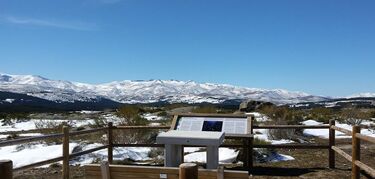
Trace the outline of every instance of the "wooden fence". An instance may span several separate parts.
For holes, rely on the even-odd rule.
[[[151,130],[166,130],[170,129],[170,126],[114,126],[110,122],[107,127],[78,131],[74,132],[70,132],[68,127],[63,127],[62,133],[11,140],[0,142],[0,147],[8,146],[43,140],[61,138],[62,140],[62,156],[34,163],[20,167],[13,168],[13,172],[16,172],[61,161],[63,161],[62,174],[64,179],[69,179],[69,160],[75,157],[91,153],[103,149],[107,149],[108,153],[108,161],[111,165],[113,161],[113,148],[118,147],[165,147],[161,144],[149,144],[145,143],[125,144],[113,143],[113,130],[134,130],[138,129]],[[356,126],[353,127],[353,132],[336,126],[334,121],[330,121],[330,125],[315,125],[311,126],[299,125],[254,125],[252,121],[251,124],[250,133],[253,134],[253,129],[325,129],[329,130],[329,141],[327,145],[317,144],[280,144],[254,145],[254,137],[243,136],[244,143],[240,144],[224,144],[219,147],[243,148],[248,151],[246,156],[247,160],[243,162],[250,174],[253,167],[253,159],[252,155],[254,148],[270,148],[274,149],[278,148],[297,149],[324,149],[329,151],[328,164],[329,168],[335,168],[335,152],[352,162],[352,174],[353,178],[359,178],[360,169],[364,170],[371,176],[375,177],[375,170],[366,165],[360,161],[360,140],[363,140],[375,143],[375,138],[360,134],[360,127]],[[79,152],[69,154],[69,137],[104,131],[107,133],[108,143],[102,146]],[[352,136],[353,143],[352,144],[353,148],[352,157],[339,148],[335,146],[335,132],[336,130]],[[4,172],[5,173],[8,167],[2,167],[3,162],[0,161],[0,173]]]
[[[236,179],[248,179],[249,177],[247,171],[240,171],[226,170],[221,166],[218,167],[218,169],[198,169],[197,164],[187,163],[182,164],[178,167],[160,167],[140,166],[118,165],[109,165],[105,161],[101,164],[90,164],[84,166],[85,174],[86,178],[93,179],[101,179],[105,178],[112,179],[149,179],[153,178],[176,179]]]
[[[346,159],[352,163],[352,179],[359,179],[360,177],[360,169],[364,170],[367,174],[374,178],[375,178],[375,170],[367,165],[363,163],[360,161],[361,141],[362,140],[373,143],[375,144],[375,139],[374,137],[366,136],[361,134],[361,126],[354,126],[352,127],[352,131],[342,128],[335,126],[335,121],[331,119],[330,124],[330,137],[329,139],[331,144],[330,155],[333,159],[330,159],[330,165],[335,166],[335,159],[334,152],[338,153],[338,154]],[[335,131],[339,131],[347,135],[352,137],[352,154],[350,155],[338,147],[335,146]]]

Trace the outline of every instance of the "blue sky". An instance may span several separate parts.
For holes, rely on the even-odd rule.
[[[0,0],[0,72],[11,74],[34,74],[49,78],[94,83],[98,83],[129,79],[164,79],[193,80],[199,82],[225,83],[235,85],[270,89],[279,88],[296,91],[302,91],[317,95],[343,96],[361,92],[375,92],[375,1],[371,0],[354,1],[350,0],[266,0],[259,1],[237,0],[76,0],[52,1],[48,0]]]

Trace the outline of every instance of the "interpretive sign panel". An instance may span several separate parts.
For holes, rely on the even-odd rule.
[[[248,134],[249,132],[249,118],[245,116],[243,117],[238,117],[216,116],[211,116],[207,117],[199,116],[180,116],[177,118],[176,125],[174,128],[175,130],[186,131],[210,131],[223,132],[226,134]]]

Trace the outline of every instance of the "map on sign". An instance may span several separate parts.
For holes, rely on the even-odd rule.
[[[248,122],[247,118],[240,118],[220,117],[180,117],[177,121],[177,125],[175,129],[177,130],[186,131],[211,131],[224,132],[228,134],[247,134],[248,132]]]

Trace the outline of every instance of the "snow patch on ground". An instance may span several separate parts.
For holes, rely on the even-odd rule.
[[[256,121],[259,122],[264,122],[271,121],[271,119],[265,115],[257,112],[249,112],[251,113],[246,113],[246,115],[254,115]]]
[[[327,129],[305,129],[303,132],[303,134],[309,136],[313,136],[322,138],[327,139],[329,138],[329,130]],[[361,132],[361,134],[373,137],[375,137],[375,130],[371,129],[362,129]],[[336,122],[335,126],[346,129],[351,131],[352,129],[352,125],[341,123],[337,121]],[[316,120],[308,120],[301,123],[304,125],[308,125],[306,126],[313,125],[323,125],[323,123],[315,121]],[[351,138],[351,136],[349,136],[341,132],[337,131],[335,133],[336,138]],[[363,121],[362,125],[374,125],[375,123],[372,121]]]
[[[272,154],[268,156],[265,160],[271,162],[275,162],[286,161],[292,160],[296,159],[291,156],[282,154],[281,154],[274,152]]]
[[[62,156],[62,145],[33,144],[29,145],[18,145],[2,147],[0,149],[0,153],[1,159],[9,159],[13,161],[14,167],[19,167],[23,166],[40,161]],[[113,154],[114,160],[120,160],[129,159],[135,161],[141,161],[150,160],[148,155],[152,148],[144,147],[130,147],[128,148],[115,148]],[[70,165],[79,165],[92,163],[99,158],[100,159],[107,159],[107,149],[103,149],[86,155],[81,156],[71,160]],[[87,150],[101,146],[103,146],[102,144],[95,143],[82,146],[82,150]],[[69,152],[72,153],[73,149],[81,144],[75,143],[69,143]],[[41,167],[49,167],[47,165]]]
[[[6,99],[2,101],[9,103],[12,103],[16,100],[14,99]]]
[[[86,110],[82,110],[77,112],[80,112],[78,113],[85,114],[96,114],[102,112],[100,111],[94,111]]]
[[[269,138],[269,129],[255,129],[253,130],[254,132],[254,137],[265,141],[268,142],[270,142],[272,144],[283,144],[294,143],[294,141],[286,139],[277,140],[273,140]]]
[[[145,113],[147,114],[143,114],[142,117],[147,119],[149,121],[154,121],[163,120],[163,117],[155,115],[150,113]]]
[[[81,127],[95,124],[95,123],[94,119],[76,120],[70,120],[50,119],[29,119],[31,120],[20,122],[15,121],[17,120],[12,120],[13,125],[4,125],[3,127],[3,123],[0,120],[0,132],[7,132],[29,130],[37,129],[37,124],[41,125],[42,128],[44,124],[52,123],[56,125],[58,125],[65,122],[71,126],[74,127]],[[106,120],[109,122],[113,122],[116,126],[121,120],[121,118],[116,118],[116,117],[112,115],[108,115],[104,117],[109,119]]]
[[[21,122],[17,123],[12,124],[14,125],[8,126],[10,125],[4,126],[3,125],[3,124],[0,120],[0,132],[4,132],[17,131],[27,130],[31,130],[36,128],[35,125],[34,121],[30,120],[30,121]]]
[[[19,136],[26,137],[31,137],[44,135],[40,133],[26,133],[24,134],[19,134]]]
[[[62,156],[62,145],[52,145],[40,144],[36,144],[34,145],[20,145],[1,147],[0,150],[0,155],[2,159],[9,159],[13,161],[13,166],[15,167],[19,167],[40,161],[53,158]],[[70,153],[77,144],[75,143],[70,143],[69,148]],[[21,147],[24,146],[26,147]]]
[[[234,149],[224,148],[219,148],[219,163],[233,163],[236,159],[239,152]],[[206,152],[196,152],[194,153],[188,154],[184,156],[184,162],[193,162],[206,163]]]
[[[113,155],[113,159],[116,160],[120,160],[129,159],[135,161],[142,161],[148,160],[152,159],[148,157],[149,152],[150,154],[151,148],[147,147],[129,147],[127,148],[114,148]],[[104,160],[108,159],[107,158],[107,149],[103,149],[103,150],[96,151],[92,153],[85,155],[79,157],[71,162],[72,165],[78,165],[89,164],[95,162],[98,158]],[[83,147],[82,146],[82,150],[87,150],[98,147],[103,146],[102,144],[95,143],[93,144],[89,144]]]

